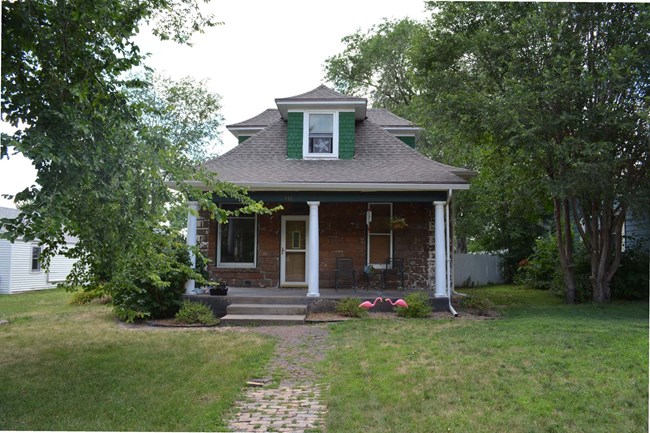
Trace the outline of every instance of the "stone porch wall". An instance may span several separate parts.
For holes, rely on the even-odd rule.
[[[280,257],[281,215],[309,215],[309,209],[306,203],[283,204],[284,210],[269,216],[265,215],[258,216],[258,236],[257,267],[250,269],[235,269],[219,268],[215,267],[216,259],[217,225],[215,221],[209,220],[206,212],[201,212],[197,224],[197,241],[201,249],[212,261],[208,268],[211,280],[220,279],[225,280],[230,286],[255,287],[278,287],[280,275]],[[366,285],[363,269],[366,262],[367,246],[367,230],[365,222],[366,203],[321,203],[319,210],[320,240],[319,244],[320,266],[320,287],[334,287],[334,276],[337,257],[351,257],[357,272],[358,287]],[[393,216],[406,218],[408,227],[393,231],[393,256],[404,258],[405,270],[405,286],[408,288],[431,289],[435,272],[430,263],[434,253],[433,236],[433,205],[421,203],[393,203]],[[269,207],[275,206],[275,203],[268,203]]]

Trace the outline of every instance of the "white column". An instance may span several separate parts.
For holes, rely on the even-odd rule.
[[[316,201],[312,201],[307,203],[310,209],[309,218],[309,230],[308,253],[308,297],[319,297],[319,216],[318,211],[320,202]]]
[[[435,210],[435,290],[434,297],[447,297],[446,288],[447,281],[446,274],[446,254],[445,237],[444,214],[444,209],[447,202],[441,201],[434,202]]]
[[[188,209],[187,235],[186,237],[188,246],[195,246],[197,242],[197,217],[192,211],[198,212],[199,207],[197,202],[192,201],[188,203]],[[195,289],[195,280],[188,280],[185,284],[185,294],[192,294]],[[190,251],[190,259],[193,268],[196,264],[196,258],[194,253]]]

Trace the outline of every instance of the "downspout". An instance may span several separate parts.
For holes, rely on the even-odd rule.
[[[453,190],[449,188],[446,209],[446,235],[447,261],[446,265],[447,277],[446,285],[447,283],[448,305],[449,310],[455,318],[459,315],[453,307],[451,302],[453,289],[452,283],[451,266],[451,260],[450,233],[450,205],[452,197]]]

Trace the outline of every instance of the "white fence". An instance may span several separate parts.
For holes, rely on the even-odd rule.
[[[499,257],[495,255],[483,254],[454,254],[454,283],[455,287],[468,287],[499,283],[504,281]]]

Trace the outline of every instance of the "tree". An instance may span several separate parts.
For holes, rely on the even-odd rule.
[[[186,43],[193,32],[216,24],[211,16],[204,16],[195,0],[149,0],[140,2],[71,0],[65,1],[38,0],[2,3],[2,119],[20,129],[10,137],[4,136],[2,140],[32,160],[37,170],[37,185],[16,194],[15,201],[21,205],[18,219],[0,221],[9,238],[40,239],[45,261],[64,246],[64,233],[74,235],[80,240],[66,255],[80,259],[71,275],[72,281],[78,283],[107,283],[120,317],[128,319],[164,312],[170,290],[177,290],[170,283],[179,276],[201,278],[189,266],[174,233],[165,226],[169,204],[195,199],[217,219],[224,220],[228,213],[212,204],[212,191],[239,199],[244,212],[264,212],[263,205],[249,199],[241,188],[216,182],[213,176],[198,169],[196,164],[206,140],[214,136],[215,117],[194,119],[193,113],[205,113],[218,107],[218,99],[191,82],[171,83],[163,80],[152,88],[146,77],[134,77],[129,73],[136,67],[143,66],[143,58],[133,40],[142,22],[155,22],[154,32],[164,38]],[[193,188],[186,180],[202,181],[208,187],[208,192]],[[174,195],[167,187],[168,182],[176,182],[180,193]],[[158,99],[151,97],[157,91]]]
[[[576,230],[590,255],[592,296],[595,302],[604,302],[610,298],[609,284],[617,269],[621,258],[622,227],[628,207],[641,197],[640,190],[648,188],[648,110],[647,99],[650,47],[647,35],[650,30],[648,6],[636,4],[429,3],[429,7],[436,10],[427,32],[419,37],[416,66],[420,88],[429,104],[445,108],[447,118],[459,119],[459,131],[478,131],[491,137],[495,146],[522,170],[523,176],[540,179],[553,203],[554,222],[566,290],[566,302],[575,303],[575,283],[573,240]]]
[[[344,37],[341,41],[347,45],[343,52],[327,59],[325,63],[326,79],[332,82],[338,90],[346,94],[369,96],[377,107],[382,107],[400,113],[403,108],[408,106],[416,94],[410,80],[412,69],[409,53],[412,37],[420,25],[408,18],[397,21],[385,21],[373,27],[364,33],[358,32]]]
[[[506,276],[511,277],[517,267],[517,263],[531,253],[536,238],[542,230],[541,220],[548,210],[539,194],[520,194],[523,188],[533,182],[510,182],[517,168],[511,164],[508,156],[493,150],[491,146],[492,137],[481,130],[459,128],[459,119],[448,115],[446,103],[442,101],[431,101],[429,92],[417,72],[415,64],[422,49],[419,35],[425,31],[425,25],[408,19],[396,21],[384,21],[365,32],[359,31],[341,39],[348,46],[340,53],[325,60],[326,77],[341,92],[369,97],[374,107],[386,108],[413,121],[424,129],[417,143],[420,151],[436,160],[452,165],[468,167],[478,172],[478,176],[472,181],[472,190],[459,192],[454,198],[456,221],[455,234],[458,250],[463,252],[468,250],[497,252],[503,256]],[[453,78],[437,74],[438,85],[445,86],[445,81]],[[503,200],[505,187],[508,200]],[[468,96],[458,94],[458,100]]]

